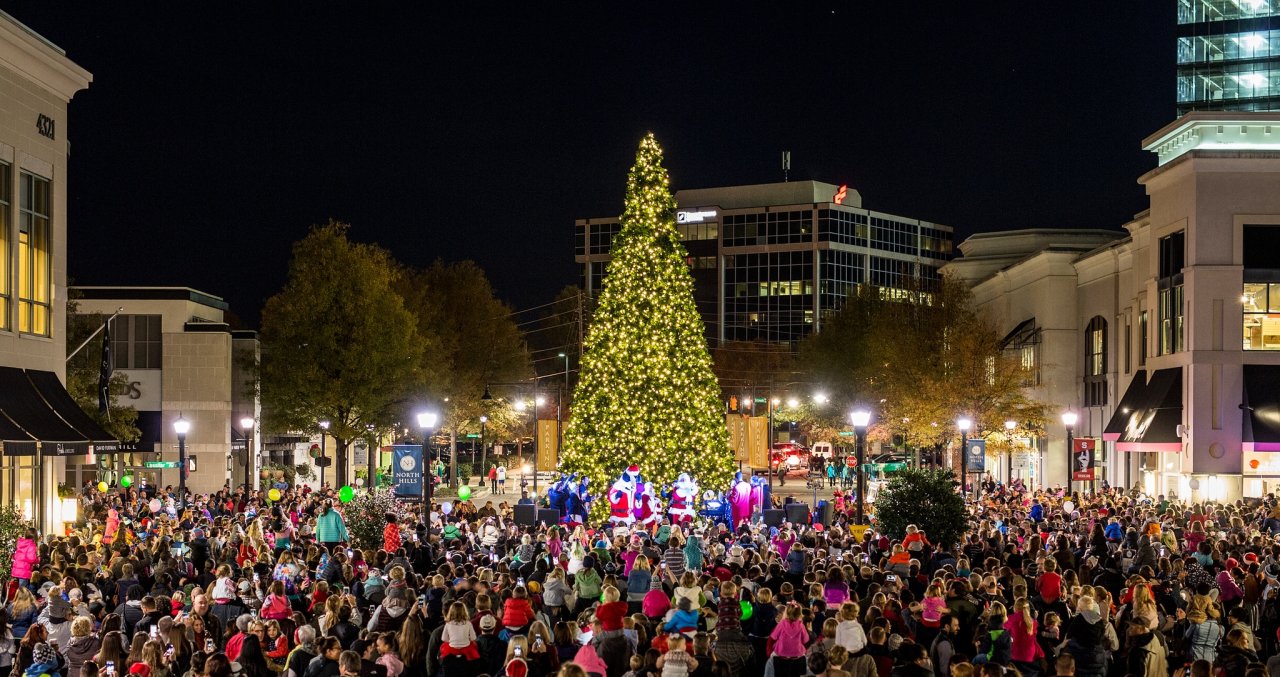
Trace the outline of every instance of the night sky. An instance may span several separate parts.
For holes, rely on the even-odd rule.
[[[627,169],[643,132],[657,132],[676,189],[780,181],[780,150],[792,150],[792,177],[848,184],[862,193],[865,207],[956,226],[958,240],[974,232],[1033,227],[1117,228],[1147,203],[1136,178],[1156,163],[1138,143],[1174,117],[1174,1],[1158,0],[1052,3],[859,2],[841,6],[782,1],[774,8],[704,3],[400,3],[388,8],[353,2],[326,9],[319,3],[0,3],[0,7],[57,44],[94,75],[94,83],[71,103],[70,275],[77,284],[186,285],[223,297],[253,327],[263,302],[284,283],[290,243],[330,217],[352,223],[355,239],[378,242],[407,264],[473,258],[487,271],[500,296],[521,309],[541,304],[579,277],[573,261],[573,219],[620,214]]]

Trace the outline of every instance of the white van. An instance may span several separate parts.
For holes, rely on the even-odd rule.
[[[833,448],[830,442],[821,441],[814,443],[811,449],[811,455],[825,460],[833,458]]]

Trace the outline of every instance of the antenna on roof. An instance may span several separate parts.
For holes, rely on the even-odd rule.
[[[791,152],[785,149],[782,153],[782,168],[784,176],[784,182],[789,181],[789,172],[791,168]]]

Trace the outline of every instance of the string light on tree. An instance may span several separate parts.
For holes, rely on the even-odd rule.
[[[625,208],[596,311],[586,338],[569,422],[565,430],[562,471],[583,473],[591,479],[592,493],[603,491],[630,463],[639,466],[645,479],[660,488],[669,486],[684,471],[706,487],[727,487],[735,467],[722,414],[723,405],[704,336],[704,326],[693,299],[693,279],[686,263],[686,252],[675,229],[675,202],[670,192],[668,175],[662,165],[662,150],[651,133],[642,140],[628,178]],[[596,500],[591,518],[595,519],[607,513],[607,501]]]

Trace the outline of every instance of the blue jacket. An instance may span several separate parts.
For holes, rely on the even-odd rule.
[[[669,621],[663,627],[664,631],[671,632],[676,632],[684,628],[692,628],[696,629],[698,626],[699,614],[695,611],[676,610]]]
[[[1104,531],[1104,532],[1107,539],[1113,541],[1121,541],[1124,537],[1124,531],[1118,522],[1108,523]]]

